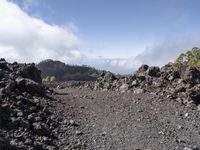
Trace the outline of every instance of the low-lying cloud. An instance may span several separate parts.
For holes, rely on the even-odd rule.
[[[123,72],[128,72],[136,70],[140,65],[145,64],[156,66],[162,66],[169,62],[174,62],[177,57],[182,53],[192,49],[194,47],[199,47],[200,45],[200,38],[199,38],[194,35],[194,36],[179,37],[173,38],[170,39],[158,44],[145,49],[144,51],[135,57],[131,57],[126,59],[114,59],[110,60],[109,64],[114,68],[122,68],[120,69],[125,71]]]

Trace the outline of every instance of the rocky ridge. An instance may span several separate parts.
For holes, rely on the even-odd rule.
[[[153,66],[143,65],[137,70],[135,74],[128,76],[117,76],[109,72],[103,72],[100,76],[96,82],[94,86],[94,90],[105,90],[103,91],[111,90],[123,92],[128,92],[132,91],[138,94],[147,92],[156,94],[163,99],[168,98],[176,100],[188,106],[193,106],[193,104],[197,105],[200,104],[200,71],[198,68],[186,66],[179,64],[168,64],[160,68]]]
[[[45,78],[49,76],[54,76],[56,79],[56,81],[77,81],[94,81],[97,79],[100,72],[100,71],[94,68],[88,66],[84,66],[72,65],[66,64],[60,61],[55,61],[50,59],[43,61],[36,65],[42,72],[41,76],[43,77],[41,78]]]

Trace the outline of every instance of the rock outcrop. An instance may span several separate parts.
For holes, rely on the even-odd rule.
[[[192,67],[176,64],[168,64],[160,68],[155,66],[151,67],[147,65],[143,65],[137,70],[135,74],[128,76],[116,76],[110,72],[102,74],[98,79],[95,84],[94,89],[97,90],[112,90],[124,92],[127,91],[133,91],[134,93],[138,93],[149,92],[154,93],[165,99],[170,98],[177,100],[186,105],[191,104],[200,104],[200,71],[198,68]]]
[[[54,120],[51,119],[52,114],[47,103],[51,101],[46,95],[46,91],[45,87],[41,83],[41,72],[36,68],[34,64],[27,64],[9,63],[4,60],[6,59],[0,59],[0,149],[6,150],[9,149],[44,149],[50,149],[52,150],[57,148],[57,143],[56,137],[54,133],[58,123]]]

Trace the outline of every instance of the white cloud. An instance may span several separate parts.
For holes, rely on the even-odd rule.
[[[147,48],[145,50],[135,57],[126,58],[122,59],[109,59],[109,61],[107,61],[107,65],[111,67],[111,70],[118,72],[121,70],[122,74],[124,71],[125,73],[134,71],[143,64],[146,64],[154,66],[162,66],[168,63],[169,62],[174,62],[175,59],[182,53],[192,49],[194,47],[200,47],[200,39],[198,36],[194,35],[186,35],[188,36],[176,37],[172,37],[169,39],[162,42]]]
[[[7,58],[7,59],[12,61],[14,60],[22,62],[22,61],[29,62],[33,62],[31,61],[37,62],[43,59],[51,58],[54,59],[60,59],[67,61],[69,57],[73,57],[77,58],[78,53],[76,49],[78,48],[81,43],[81,41],[70,28],[75,28],[71,23],[69,28],[55,25],[51,25],[46,23],[40,19],[35,18],[30,16],[15,4],[6,0],[0,0],[0,18],[1,22],[0,25],[0,53],[1,57]],[[80,53],[78,57],[81,57]]]

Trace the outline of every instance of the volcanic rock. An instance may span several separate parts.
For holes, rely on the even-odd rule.
[[[125,92],[129,90],[129,85],[127,84],[122,84],[124,85],[120,86],[120,90],[121,92]]]
[[[42,83],[41,75],[41,71],[37,68],[36,68],[34,63],[30,64],[26,65],[28,64],[23,65],[18,69],[16,73],[20,75],[21,77],[30,79],[40,84]]]
[[[197,68],[193,67],[187,67],[187,68],[184,74],[183,79],[187,82],[191,84],[195,84],[200,83],[200,72]]]
[[[154,67],[149,67],[147,71],[147,74],[150,76],[155,77],[159,77],[160,75],[160,69],[161,68],[157,67],[152,66]]]
[[[200,76],[200,71],[198,68],[185,66],[186,65],[174,64],[168,64],[160,68],[153,66],[143,65],[137,70],[135,74],[128,76],[116,76],[110,72],[102,74],[98,79],[95,84],[95,90],[112,90],[125,92],[126,91],[133,91],[138,94],[144,93],[146,91],[151,93],[155,93],[161,97],[176,99],[180,99],[183,103],[187,104],[189,103],[193,103],[197,105],[200,104]]]
[[[35,149],[39,146],[41,150],[46,148],[44,147],[54,147],[57,149],[57,144],[58,142],[54,130],[59,127],[59,124],[56,120],[52,120],[51,117],[52,111],[48,110],[47,104],[51,102],[51,99],[47,98],[46,92],[46,88],[41,84],[41,72],[36,68],[34,64],[27,64],[9,63],[4,60],[6,59],[0,59],[0,149],[4,150],[31,149]],[[47,143],[43,140],[38,141],[38,137],[42,135],[46,135],[51,142]],[[49,125],[52,124],[58,124],[58,125],[50,128]],[[42,145],[41,147],[38,145]]]
[[[139,77],[139,75],[144,75],[144,73],[148,70],[149,66],[145,64],[140,67],[139,68],[136,73]]]
[[[107,72],[103,77],[103,79],[107,82],[113,82],[116,78],[116,76],[110,72]]]
[[[38,83],[30,79],[26,78],[20,78],[20,77],[16,79],[16,82],[18,87],[21,91],[25,92],[25,91],[30,93],[33,94],[37,94],[44,95],[45,90],[44,89],[41,84]]]

